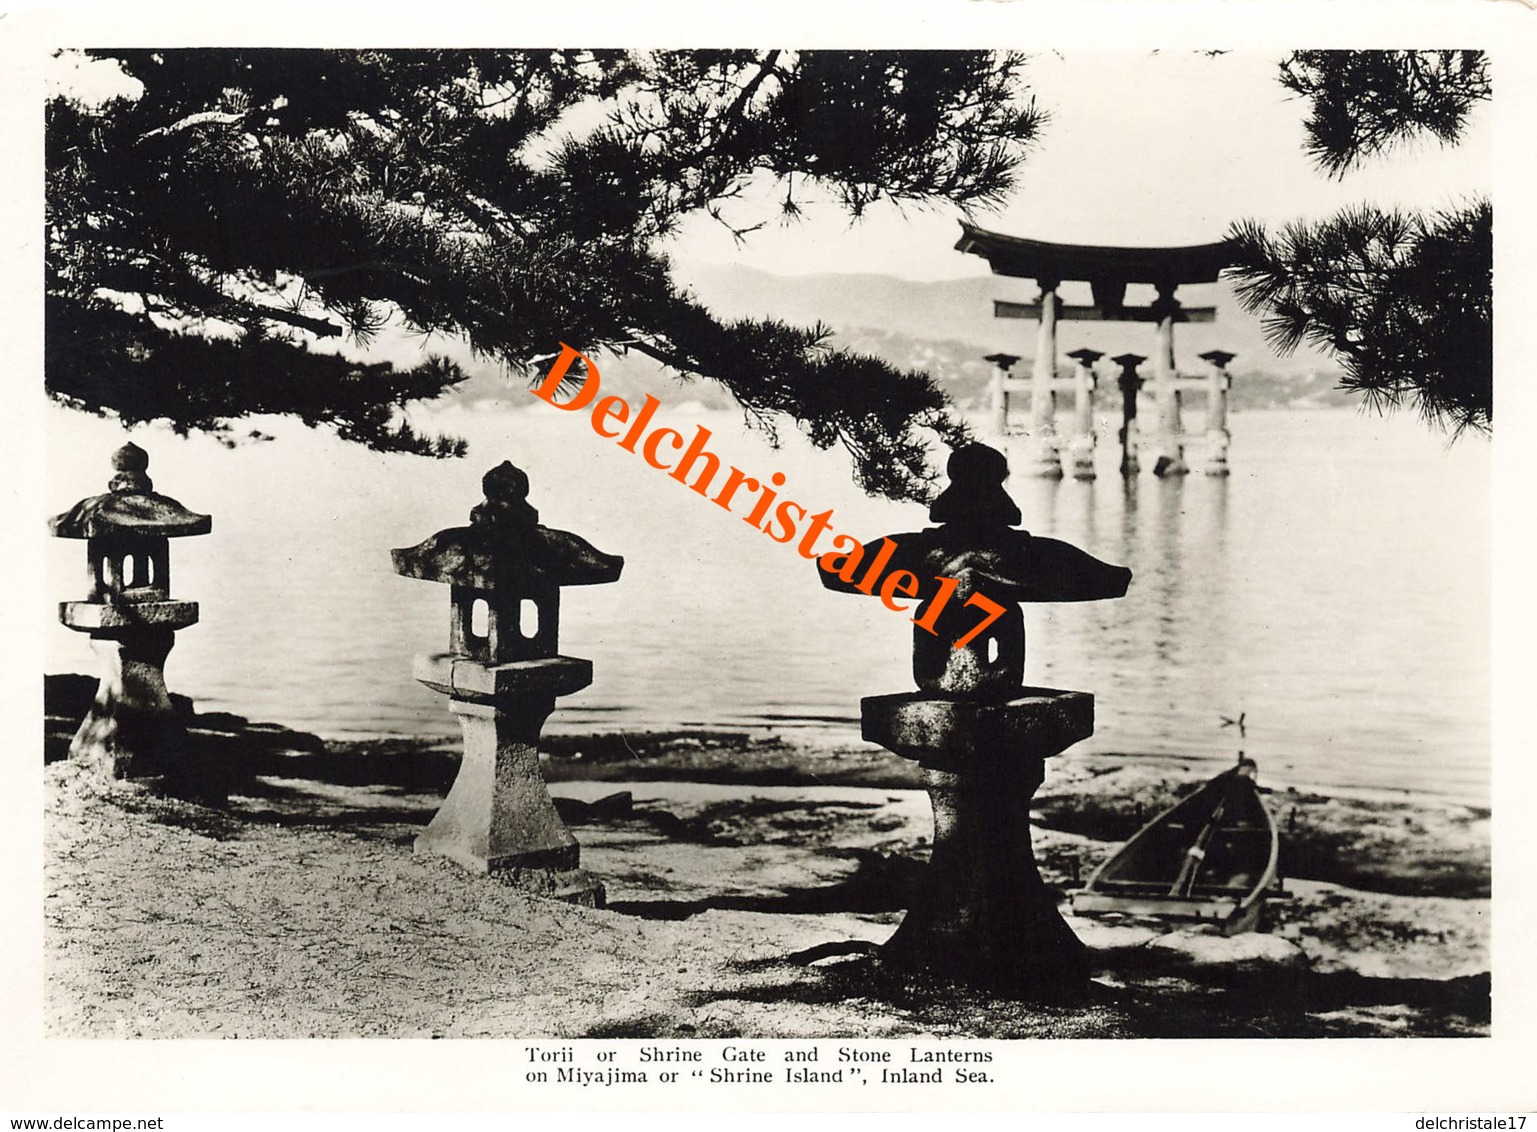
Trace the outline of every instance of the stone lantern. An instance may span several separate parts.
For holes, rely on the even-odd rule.
[[[1122,398],[1122,426],[1119,433],[1122,450],[1120,469],[1123,476],[1135,476],[1140,472],[1138,427],[1137,420],[1138,394],[1144,382],[1137,372],[1138,366],[1147,359],[1143,356],[1132,353],[1126,353],[1110,359],[1122,368],[1117,382]]]
[[[1044,761],[1093,733],[1093,697],[1090,693],[1024,686],[1025,632],[1019,603],[1117,598],[1125,595],[1131,571],[1099,560],[1068,544],[1015,529],[1022,515],[1002,487],[1009,470],[1002,454],[985,445],[956,449],[948,463],[951,484],[933,503],[929,517],[940,526],[884,537],[895,544],[882,576],[906,570],[917,578],[913,671],[918,691],[862,699],[862,736],[920,764],[935,816],[932,853],[922,890],[882,952],[884,963],[980,986],[1011,998],[1071,999],[1080,994],[1089,975],[1085,950],[1063,919],[1039,875],[1031,843],[1028,808],[1044,777]],[[1005,608],[987,629],[959,648],[955,646],[984,616],[973,594]],[[873,593],[882,582],[865,577],[857,586],[824,569],[823,584],[841,592]],[[914,591],[911,581],[882,593]]]
[[[53,536],[86,540],[90,592],[86,600],[61,603],[60,619],[68,628],[89,634],[103,671],[95,701],[70,745],[69,756],[94,765],[103,777],[118,778],[163,774],[175,769],[185,729],[174,710],[164,680],[164,665],[178,630],[198,621],[198,603],[170,598],[169,538],[209,534],[212,517],[190,511],[175,500],[154,492],[147,472],[149,457],[143,449],[130,442],[112,454],[113,471],[107,493],[82,500],[65,513],[48,520]]]
[[[1215,349],[1198,355],[1209,364],[1206,419],[1205,423],[1206,445],[1204,472],[1209,475],[1225,476],[1229,474],[1228,453],[1231,435],[1227,427],[1228,402],[1232,381],[1228,365],[1237,356],[1225,350]]]
[[[1066,354],[1075,362],[1074,383],[1074,411],[1072,433],[1067,446],[1065,463],[1074,479],[1089,480],[1096,478],[1094,462],[1096,440],[1094,430],[1094,399],[1097,381],[1093,371],[1094,364],[1103,356],[1103,352],[1081,347]]]
[[[1006,353],[996,353],[985,356],[984,360],[994,364],[989,384],[989,414],[990,430],[999,440],[999,444],[1006,444],[1009,432],[1010,384],[1010,369],[1020,360],[1019,356]]]
[[[579,846],[556,812],[539,767],[537,741],[557,698],[584,688],[592,681],[591,661],[558,655],[560,587],[616,582],[624,559],[602,553],[575,534],[538,525],[538,513],[527,501],[529,486],[525,473],[506,461],[483,476],[484,501],[472,508],[469,525],[442,530],[417,546],[391,551],[396,573],[450,585],[449,651],[417,656],[413,670],[418,681],[450,697],[450,709],[459,717],[464,737],[464,753],[459,772],[441,808],[415,842],[417,852],[443,855],[474,871],[495,875],[518,887],[571,902],[602,906],[603,887],[579,866]]]

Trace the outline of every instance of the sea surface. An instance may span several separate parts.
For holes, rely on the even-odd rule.
[[[471,455],[452,462],[376,454],[286,422],[256,422],[277,440],[234,447],[145,427],[130,435],[150,452],[156,489],[214,517],[212,535],[172,543],[174,596],[200,602],[201,623],[179,633],[167,667],[168,684],[200,705],[337,737],[458,735],[444,700],[411,679],[412,654],[447,648],[448,587],[394,575],[388,551],[466,521],[484,470],[508,458],[527,471],[543,524],[573,531],[626,561],[619,583],[563,591],[561,652],[594,660],[594,684],[560,701],[548,731],[771,728],[807,743],[858,743],[859,697],[911,689],[909,622],[876,600],[826,592],[812,563],[593,432],[585,412],[562,412],[530,399],[528,406],[422,414],[419,425],[468,437]],[[1335,410],[1234,413],[1230,477],[1120,478],[1111,421],[1102,420],[1097,481],[1009,480],[1029,531],[1068,540],[1135,573],[1122,601],[1027,606],[1027,683],[1095,693],[1097,733],[1074,751],[1186,760],[1213,768],[1234,758],[1241,739],[1222,719],[1246,718],[1245,746],[1269,784],[1387,790],[1488,804],[1490,756],[1490,450],[1478,437],[1451,444],[1416,421]],[[691,437],[696,423],[712,429],[711,450],[760,480],[784,472],[782,493],[864,541],[927,525],[924,507],[867,498],[853,484],[844,452],[814,450],[789,426],[777,451],[736,414],[686,403],[681,392],[655,418]],[[126,436],[119,425],[53,407],[46,414],[50,513],[106,489],[109,454]],[[47,599],[83,597],[84,545],[47,538]],[[85,637],[51,624],[44,646],[46,671],[96,671]]]

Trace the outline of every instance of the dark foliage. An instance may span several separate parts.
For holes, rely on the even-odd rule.
[[[1239,222],[1230,231],[1239,296],[1248,310],[1263,313],[1271,342],[1285,354],[1304,341],[1331,351],[1343,364],[1342,388],[1362,393],[1377,410],[1414,407],[1428,423],[1449,427],[1454,436],[1466,430],[1489,432],[1493,413],[1492,272],[1492,205],[1483,198],[1430,215],[1408,214],[1361,205],[1322,222],[1289,223],[1273,235],[1257,221]],[[1315,51],[1294,53],[1281,67],[1282,84],[1311,100],[1307,149],[1327,172],[1338,177],[1364,157],[1381,152],[1402,139],[1427,131],[1445,143],[1457,140],[1475,103],[1491,96],[1486,58],[1478,51]]]
[[[1232,233],[1238,296],[1252,310],[1266,310],[1266,329],[1273,343],[1284,354],[1304,341],[1333,351],[1343,363],[1342,387],[1363,393],[1377,409],[1413,406],[1429,423],[1449,425],[1455,434],[1469,428],[1488,432],[1492,422],[1492,208],[1486,199],[1465,207],[1430,216],[1410,215],[1360,205],[1320,224],[1293,223],[1272,236],[1256,222],[1238,225]]]
[[[1474,105],[1492,95],[1486,55],[1477,50],[1415,51],[1301,51],[1292,53],[1281,66],[1281,82],[1286,88],[1310,100],[1310,115],[1306,122],[1308,151],[1329,175],[1339,177],[1365,157],[1377,155],[1401,140],[1427,133],[1447,144],[1456,141]]]
[[[756,52],[125,50],[106,52],[143,92],[96,107],[55,98],[48,113],[48,384],[53,395],[86,408],[220,432],[248,413],[291,413],[373,446],[445,456],[457,446],[402,430],[395,407],[448,389],[463,375],[439,360],[406,372],[351,364],[306,346],[307,340],[348,334],[365,343],[392,321],[418,333],[463,335],[476,351],[522,373],[565,341],[589,352],[635,348],[685,375],[719,380],[760,423],[788,415],[820,446],[846,445],[866,489],[900,497],[928,493],[928,435],[955,442],[963,433],[928,377],[827,347],[825,329],[717,319],[674,285],[656,243],[690,214],[706,210],[740,238],[775,217],[746,215],[746,190],[755,178],[774,177],[783,194],[774,214],[796,215],[806,184],[828,190],[855,217],[875,202],[990,204],[1005,194],[1043,116],[1021,96],[1020,58],[981,52]]]

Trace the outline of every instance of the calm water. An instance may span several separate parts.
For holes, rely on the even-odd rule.
[[[431,422],[472,440],[467,461],[439,462],[378,455],[279,423],[280,441],[227,450],[208,440],[139,429],[158,489],[214,516],[214,534],[172,544],[176,595],[201,602],[202,623],[179,634],[167,679],[207,710],[221,709],[335,736],[458,734],[442,700],[411,680],[411,654],[447,645],[447,588],[393,575],[388,551],[465,520],[484,469],[508,457],[528,471],[541,517],[627,559],[620,583],[564,591],[561,651],[595,660],[595,684],[562,701],[549,727],[565,731],[773,725],[813,742],[857,740],[859,696],[910,689],[910,625],[876,601],[825,592],[809,563],[590,431],[585,417],[533,404],[526,410],[438,416]],[[1480,439],[1450,447],[1414,422],[1326,411],[1235,414],[1231,478],[1121,481],[1102,436],[1098,482],[1011,480],[1028,529],[1066,539],[1135,571],[1124,601],[1027,608],[1027,682],[1095,692],[1098,732],[1080,750],[1227,762],[1236,742],[1219,717],[1248,713],[1249,747],[1270,783],[1390,788],[1486,802],[1489,770],[1489,449]],[[835,514],[832,525],[864,539],[925,525],[923,508],[866,499],[852,486],[845,460],[788,436],[777,453],[729,413],[703,411],[678,399],[657,416],[691,435],[694,422],[716,431],[710,448],[758,478],[785,471],[783,495]],[[50,409],[48,504],[54,513],[105,487],[108,454],[123,438],[117,426]],[[49,539],[49,600],[80,597],[83,545]],[[47,671],[95,671],[85,639],[55,625],[46,642]]]

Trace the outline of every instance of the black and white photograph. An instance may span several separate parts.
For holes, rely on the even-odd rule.
[[[25,577],[9,588],[13,949],[11,1112],[459,1109],[434,1089],[488,1064],[462,1107],[691,1109],[1527,1112],[1537,1101],[1507,1056],[1530,1037],[1530,769],[1508,711],[1532,610],[1498,581],[1530,557],[1507,456],[1523,446],[1519,369],[1528,268],[1532,18],[1521,4],[1393,2],[1309,24],[1316,5],[1151,4],[1106,28],[1087,5],[934,4],[928,14],[763,14],[708,30],[682,5],[646,20],[597,3],[558,13],[283,22],[278,12],[178,22],[170,9],[19,13],[3,107],[17,162],[7,174],[8,512]],[[283,1098],[261,1100],[230,1039],[307,1070]],[[193,1050],[214,1077],[171,1080],[165,1050]],[[373,1062],[372,1081],[323,1070],[331,1056]],[[78,1047],[96,1079],[57,1086]]]

